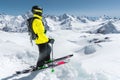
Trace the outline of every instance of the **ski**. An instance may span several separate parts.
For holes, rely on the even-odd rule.
[[[69,58],[73,56],[73,54],[72,54],[62,57],[52,60],[46,61],[45,64],[49,64],[53,62],[56,62],[60,60],[64,60]],[[34,66],[30,66],[30,68],[36,67]]]
[[[33,68],[22,70],[24,71],[16,71],[16,74],[23,74],[32,72],[40,70],[43,70],[48,68],[52,68],[62,65],[69,62],[65,61],[58,61],[58,62],[51,64],[45,65],[41,67],[39,67],[39,68],[35,70]]]
[[[59,58],[55,59],[52,61],[50,62],[55,62],[61,60],[63,60],[69,58],[73,56],[73,54],[72,54]]]
[[[73,54],[70,54],[72,55],[68,55],[60,58],[55,59],[52,61],[50,61],[46,62],[44,66],[40,67],[36,70],[34,70],[34,66],[28,69],[27,69],[20,71],[16,71],[16,74],[22,74],[31,72],[39,70],[45,70],[43,69],[58,67],[56,66],[62,65],[69,62],[69,59],[67,59],[73,56]]]

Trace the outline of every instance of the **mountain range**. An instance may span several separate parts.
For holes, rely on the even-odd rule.
[[[114,18],[108,17],[110,16],[94,17],[80,16],[76,16],[67,14],[63,14],[63,15],[56,16],[48,15],[44,15],[43,17],[43,21],[45,26],[47,30],[51,31],[58,30],[71,30],[80,31],[94,33],[104,33],[102,34],[109,33],[114,33],[119,32],[119,27],[117,23],[119,23],[120,22],[120,18],[112,17]],[[27,27],[26,20],[30,17],[32,16],[30,12],[27,13],[23,15],[15,16],[13,16],[4,14],[0,14],[0,30],[2,30],[8,32],[27,32]],[[107,32],[100,31],[104,29],[105,29],[104,31],[108,30],[107,31]],[[109,31],[108,29],[109,27]]]

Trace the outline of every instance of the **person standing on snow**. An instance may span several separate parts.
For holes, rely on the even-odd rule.
[[[34,19],[32,23],[32,27],[35,34],[37,34],[37,38],[34,40],[37,46],[38,46],[39,52],[39,57],[36,65],[36,69],[39,67],[43,66],[45,63],[45,61],[49,61],[50,60],[51,46],[50,47],[49,43],[53,44],[54,43],[54,39],[50,39],[47,37],[45,27],[42,20],[43,9],[37,6],[33,6],[31,12],[32,10],[33,16],[34,17],[38,17]]]

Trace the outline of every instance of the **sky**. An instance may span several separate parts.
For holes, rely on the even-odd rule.
[[[82,15],[91,16],[101,16],[105,15],[112,16],[120,16],[120,0],[1,0],[0,3],[0,13],[3,13],[11,15],[19,15],[24,14],[29,11],[31,10],[32,6],[36,5],[40,6],[44,9],[44,13],[42,14],[58,15],[60,15],[66,13],[70,14],[84,16]]]

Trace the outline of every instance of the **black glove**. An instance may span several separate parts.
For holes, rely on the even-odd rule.
[[[49,43],[54,44],[55,39],[54,41],[54,39],[49,39]]]

